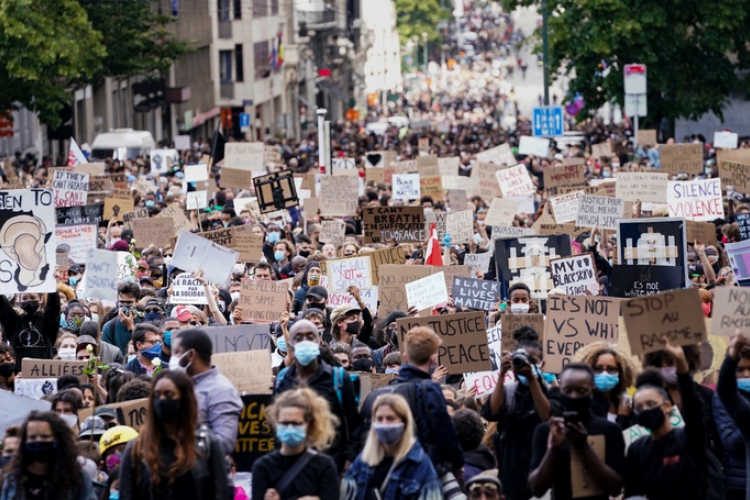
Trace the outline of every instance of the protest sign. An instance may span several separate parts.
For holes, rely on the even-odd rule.
[[[414,281],[431,275],[431,269],[427,266],[406,266],[398,264],[383,264],[378,267],[379,280],[378,283],[378,296],[379,304],[377,316],[383,318],[387,317],[390,313],[396,310],[408,310],[405,285]]]
[[[183,151],[187,151],[191,149],[190,136],[188,135],[178,135],[174,137],[174,145],[176,150]]]
[[[501,326],[502,330],[501,339],[502,351],[507,351],[512,352],[517,348],[518,342],[514,337],[515,332],[524,327],[528,327],[534,330],[538,334],[540,339],[543,339],[545,328],[545,319],[543,314],[539,313],[519,314],[505,313],[501,315]]]
[[[225,145],[224,154],[224,165],[222,171],[222,184],[223,182],[223,169],[233,169],[251,172],[266,172],[263,164],[264,156],[264,144],[261,142],[254,142],[250,143],[244,142],[230,142]]]
[[[222,167],[221,171],[220,178],[217,182],[222,188],[230,188],[246,190],[253,184],[253,172],[245,169],[233,169],[225,167]]]
[[[65,375],[71,375],[77,377],[81,383],[88,383],[88,376],[83,372],[89,362],[85,361],[70,361],[55,359],[46,359],[22,358],[21,370],[24,379],[56,379]]]
[[[321,223],[321,229],[319,239],[320,242],[329,243],[336,245],[340,245],[344,243],[345,239],[345,223],[340,220],[335,220],[331,221],[327,220],[323,220]]]
[[[636,138],[638,145],[647,146],[653,146],[658,144],[657,135],[657,131],[654,129],[639,129]]]
[[[673,266],[629,265],[613,265],[610,277],[609,296],[626,298],[650,295],[680,288],[684,275],[684,271],[681,267]]]
[[[118,189],[114,188],[110,194],[110,197],[115,199],[122,200],[131,200],[132,196],[132,192],[127,189]]]
[[[440,175],[430,176],[426,176],[420,175],[420,197],[425,196],[430,196],[436,199],[442,199],[444,194],[442,184],[442,179]]]
[[[365,290],[360,290],[360,296],[366,307],[371,310],[372,314],[374,315],[378,309],[378,286],[374,286]],[[332,309],[343,304],[351,304],[358,308],[358,304],[353,295],[349,293],[329,293],[329,298],[327,303]]]
[[[276,447],[276,441],[275,432],[267,417],[267,409],[273,402],[273,396],[266,394],[247,394],[242,396],[243,409],[240,414],[234,452],[232,456],[235,463],[237,471],[251,472],[254,462],[264,455],[273,452]]]
[[[425,229],[423,207],[365,207],[364,212],[364,244],[395,242],[399,243],[412,242],[425,242],[428,234]]]
[[[697,179],[692,181],[683,182],[677,181],[670,181],[668,186],[667,199],[670,217],[683,217],[688,220],[701,221],[712,221],[716,219],[723,219],[724,215],[720,179]]]
[[[111,251],[95,249],[91,251],[86,262],[86,267],[83,280],[87,298],[98,298],[104,300],[117,300],[117,280],[118,258],[117,253]]]
[[[232,269],[238,258],[239,254],[232,250],[212,242],[205,238],[182,230],[177,240],[174,250],[172,265],[187,272],[202,270],[205,278],[223,287],[227,287],[230,281]]]
[[[713,144],[714,148],[736,149],[738,146],[738,134],[732,132],[722,131],[720,132],[715,132],[714,137]]]
[[[173,236],[178,234],[182,231],[192,231],[194,227],[193,223],[186,217],[183,210],[179,205],[180,204],[173,203],[156,215],[155,218],[160,218],[162,217],[172,219],[174,226]]]
[[[596,267],[593,253],[583,254],[551,260],[551,264],[553,283],[555,288],[563,289],[567,295],[585,295],[587,291],[596,296],[599,292],[599,287]]]
[[[455,306],[465,307],[471,309],[490,311],[494,306],[498,304],[501,290],[501,286],[500,282],[468,278],[454,277],[451,289],[451,294]]]
[[[461,163],[461,159],[455,155],[451,157],[444,157],[438,158],[438,167],[441,175],[459,175],[459,167]]]
[[[501,167],[493,163],[487,163],[476,161],[472,167],[471,173],[471,177],[477,179],[478,183],[478,190],[477,195],[481,197],[484,200],[490,200],[494,198],[499,198],[502,196],[495,172]]]
[[[534,194],[536,190],[529,175],[528,170],[524,164],[520,164],[513,167],[499,170],[495,173],[503,197],[523,196],[529,194]]]
[[[439,304],[447,303],[448,297],[445,281],[444,273],[440,272],[417,280],[409,283],[405,284],[405,289],[407,301],[409,307],[415,307],[419,310],[431,309]]]
[[[730,160],[721,160],[719,163],[719,174],[721,181],[722,188],[726,189],[729,185],[736,191],[742,193],[746,193],[750,192],[750,161],[746,160]]]
[[[474,223],[473,212],[470,210],[463,210],[465,211],[449,212],[446,218],[446,231],[451,237],[451,244],[461,244],[470,242],[473,238],[474,230]]]
[[[465,386],[469,389],[473,387],[476,393],[474,396],[477,399],[484,397],[492,393],[497,385],[499,376],[499,368],[501,363],[502,353],[500,326],[487,329],[488,346],[490,353],[491,371],[473,372],[468,372],[464,373]]]
[[[724,245],[727,252],[732,268],[737,279],[742,280],[746,280],[750,279],[750,241],[743,241],[736,243],[728,243]]]
[[[703,144],[665,144],[660,146],[659,150],[660,156],[660,169],[671,174],[685,173],[690,174],[698,174],[703,173]]]
[[[366,255],[364,256],[331,260],[327,262],[328,288],[330,292],[334,292],[343,293],[348,291],[349,287],[354,286],[360,289],[366,289],[373,286],[371,264],[372,262],[370,257]]]
[[[578,211],[575,224],[579,227],[592,227],[596,226],[600,229],[617,229],[617,222],[624,217],[624,200],[617,198],[612,198],[600,196],[584,195],[579,196],[579,202]]]
[[[152,172],[162,174],[166,174],[172,164],[176,163],[176,159],[180,157],[175,149],[153,149],[150,151],[151,167]]]
[[[113,185],[110,177],[106,175],[90,175],[89,180],[88,188],[90,192],[95,193],[108,192],[113,189]]]
[[[570,475],[572,498],[586,498],[598,496],[605,494],[605,492],[596,480],[593,479],[591,470],[587,465],[582,452],[578,449],[574,447],[570,447]],[[588,444],[588,448],[597,456],[601,463],[605,463],[605,458],[606,444],[605,435],[600,434],[598,435],[587,435],[585,438]]]
[[[414,327],[418,326],[431,328],[440,336],[443,342],[438,351],[438,363],[446,367],[449,374],[462,374],[468,372],[473,372],[490,370],[491,366],[486,329],[485,312],[468,312],[426,317],[404,318],[397,320],[397,326],[400,338],[400,345],[404,345],[405,334]]]
[[[550,295],[547,301],[547,312],[544,335],[544,348],[545,370],[554,373],[560,373],[563,367],[573,361],[577,351],[592,342],[601,341],[616,343],[618,338],[620,307],[620,300],[611,298],[562,295]]]
[[[379,283],[379,267],[388,264],[406,264],[406,259],[403,247],[391,247],[374,251],[368,253],[372,260],[373,283]]]
[[[135,183],[133,184],[132,189],[141,193],[145,194],[157,191],[156,185],[151,181],[144,177],[139,177]],[[90,183],[90,191],[95,191],[91,186],[91,181]],[[109,183],[111,184],[111,179]],[[112,189],[111,185],[110,189]]]
[[[716,226],[710,222],[700,222],[688,220],[686,222],[686,238],[688,242],[693,242],[698,241],[699,243],[717,246],[718,242],[716,232]],[[738,217],[743,214],[737,214]],[[743,231],[741,227],[739,231]]]
[[[502,165],[511,166],[517,163],[516,159],[512,152],[509,144],[506,143],[483,151],[475,155],[476,159],[482,162],[489,163],[493,163],[497,165]]]
[[[127,189],[128,185],[127,174],[123,172],[124,173],[113,173],[107,174],[109,177],[113,185],[113,188],[122,189]]]
[[[492,226],[499,225],[511,225],[514,219],[520,205],[520,202],[505,198],[493,198],[484,221],[486,225]]]
[[[583,195],[583,191],[574,191],[569,193],[550,198],[550,204],[557,224],[562,224],[575,221],[577,217],[579,204],[579,198]]]
[[[714,288],[714,297],[711,322],[711,335],[734,336],[737,330],[744,332],[748,331],[750,324],[750,289],[738,287],[722,287]]]
[[[194,182],[205,181],[209,179],[207,165],[201,164],[194,165],[184,165],[184,178],[186,182]]]
[[[332,158],[332,171],[343,170],[356,170],[356,160],[353,158]],[[332,175],[336,175],[334,172]]]
[[[156,248],[167,248],[171,246],[174,224],[171,218],[151,218],[149,219],[136,219],[131,222],[136,248],[144,249],[152,245]]]
[[[139,432],[145,424],[149,402],[148,398],[143,398],[119,403],[112,403],[96,407],[98,408],[109,408],[115,410],[117,417],[117,424],[128,426]],[[94,408],[83,408],[78,411],[79,425],[84,421],[94,413]]]
[[[449,212],[441,211],[435,212],[437,211],[429,210],[425,210],[424,214],[425,222],[425,231],[428,236],[430,233],[430,228],[433,223],[435,224],[435,228],[437,233],[438,241],[443,241],[446,232],[446,220]]]
[[[257,350],[270,350],[272,345],[269,333],[269,328],[268,324],[258,323],[256,324],[245,324],[233,326],[213,326],[205,330],[211,339],[212,343],[212,354],[220,353],[235,352]]]
[[[687,253],[685,221],[681,218],[651,218],[648,219],[621,220],[619,224],[618,237],[618,249],[617,262],[629,265],[637,264],[642,265],[677,266],[681,268],[684,274],[681,287],[685,287],[688,280],[686,258]]]
[[[431,274],[443,273],[446,290],[450,290],[455,277],[459,277],[468,278],[472,277],[471,272],[471,267],[467,265],[446,265],[444,266],[430,266]]]
[[[132,199],[127,200],[108,197],[104,199],[104,213],[103,218],[108,221],[113,220],[122,221],[122,214],[126,212],[131,212],[134,208],[134,203]]]
[[[123,229],[132,229],[132,221],[136,219],[144,219],[149,218],[149,213],[147,208],[143,207],[139,208],[135,208],[132,212],[126,212],[122,214],[123,225]]]
[[[392,200],[416,200],[420,199],[420,179],[419,174],[393,174],[392,191]]]
[[[86,174],[92,176],[105,175],[105,162],[97,162],[95,163],[77,163],[74,169],[75,173]]]
[[[665,203],[667,199],[667,191],[669,174],[659,173],[625,172],[620,172],[617,177],[617,181],[615,185],[615,193],[616,197],[628,201],[635,201],[659,203]]]
[[[566,165],[554,167],[548,167],[543,170],[544,188],[550,195],[558,194],[558,188],[568,186],[583,186],[587,183],[586,178],[587,168],[585,164],[577,164],[573,165]]]
[[[420,137],[418,140],[418,152],[421,154],[427,154],[429,150],[429,138],[427,137]]]
[[[488,252],[473,254],[467,253],[464,257],[464,264],[470,266],[472,270],[472,275],[475,275],[476,271],[478,270],[485,274],[489,272],[489,267],[492,256],[492,253]]]
[[[681,346],[699,344],[707,339],[706,325],[704,321],[700,295],[697,288],[682,290],[676,290],[627,300],[622,303],[622,314],[628,334],[632,354],[639,355],[663,350],[665,344],[662,338],[666,336],[672,344]]]
[[[271,353],[267,350],[251,350],[247,351],[212,354],[211,359],[211,365],[215,366],[235,387],[240,394],[272,394],[272,383],[273,375],[271,367]]]
[[[525,136],[521,136],[518,148],[518,153],[522,155],[533,155],[542,158],[546,158],[549,153],[549,139],[539,137]]]
[[[238,260],[242,262],[259,262],[262,256],[263,237],[255,235],[252,231],[252,225],[244,225],[242,226],[234,226],[201,233],[201,236],[217,244],[235,251],[239,253]]]
[[[385,155],[381,152],[369,152],[365,154],[365,168],[367,169],[382,168],[386,166],[385,159]]]
[[[46,412],[51,410],[51,403],[47,401],[36,400],[28,397],[17,395],[10,391],[0,390],[0,433],[4,436],[7,429],[12,426],[21,426],[32,411]]]
[[[95,249],[97,246],[98,233],[96,224],[78,224],[76,225],[59,225],[55,227],[55,237],[57,248],[63,248],[70,259],[79,264],[84,263],[88,256],[90,251]]]
[[[289,302],[287,292],[288,288],[287,284],[282,282],[254,280],[249,278],[243,278],[241,286],[239,303],[242,313],[242,320],[257,323],[263,323],[278,322],[281,318],[284,311],[288,310],[287,302]]]
[[[76,172],[56,170],[54,173],[53,186],[55,200],[54,198],[55,207],[64,207],[85,205],[89,186],[89,174]]]
[[[319,195],[320,203],[319,208],[321,216],[348,216],[357,214],[358,204],[358,177],[350,176],[322,176],[320,180],[320,190]]]
[[[186,204],[186,210],[199,210],[204,209],[208,207],[208,193],[205,189],[201,191],[192,191],[187,193]]]
[[[736,214],[736,221],[739,227],[740,234],[741,240],[746,240],[750,239],[750,212],[745,212],[747,213]]]
[[[196,279],[192,277],[191,273],[181,273],[176,276],[172,282],[172,293],[169,299],[169,304],[188,304],[192,305],[196,304],[201,305],[208,303],[204,285]]]
[[[591,156],[596,159],[604,157],[611,157],[613,154],[610,141],[608,140],[602,143],[591,145],[592,152]]]
[[[507,225],[494,225],[488,228],[491,240],[493,241],[503,238],[513,238],[523,236],[535,235],[538,232],[534,229]],[[490,245],[490,253],[494,253],[494,245]]]

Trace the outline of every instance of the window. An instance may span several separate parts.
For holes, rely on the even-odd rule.
[[[268,0],[253,0],[253,13],[255,17],[264,17],[268,16]]]
[[[242,19],[242,0],[233,0],[234,19],[238,20]]]
[[[271,15],[278,15],[279,11],[279,5],[278,0],[271,0]]]
[[[232,82],[232,51],[220,51],[219,55],[220,75],[220,82],[223,83]]]
[[[269,44],[268,40],[263,42],[254,43],[255,75],[255,79],[257,80],[268,77],[271,71],[269,49]]]
[[[237,44],[234,51],[235,59],[236,76],[235,80],[238,82],[244,82],[244,75],[243,52],[243,48],[242,44]]]
[[[226,21],[230,20],[230,0],[217,0],[218,19],[221,21]]]

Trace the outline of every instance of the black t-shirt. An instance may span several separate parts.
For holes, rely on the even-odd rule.
[[[24,488],[25,498],[28,500],[42,500],[46,498],[44,486],[47,476],[38,476],[27,471],[25,475]]]
[[[320,453],[313,457],[292,481],[283,498],[295,498],[303,496],[316,496],[322,499],[338,500],[340,496],[337,467],[330,456]],[[275,450],[259,459],[254,463],[252,473],[252,498],[263,499],[268,489],[275,489],[282,477],[296,462],[303,454],[286,456],[281,454],[279,450]]]
[[[583,422],[589,436],[604,435],[605,441],[605,463],[623,478],[624,472],[625,450],[622,432],[618,425],[592,414],[587,421]],[[555,469],[552,488],[555,500],[567,500],[572,499],[570,453],[569,444],[564,444],[559,450],[555,464]],[[530,471],[538,469],[547,450],[549,430],[549,424],[545,422],[537,426],[533,435]],[[604,494],[596,496],[586,497],[590,500],[608,500],[610,495]]]
[[[374,492],[375,488],[379,490],[385,481],[390,470],[394,462],[394,457],[384,457],[382,461],[377,465],[371,478],[366,487],[366,495],[365,500],[378,500],[378,498]]]

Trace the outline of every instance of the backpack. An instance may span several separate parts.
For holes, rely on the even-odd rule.
[[[344,382],[344,378],[347,374],[346,370],[342,367],[332,367],[333,377],[333,386],[337,399],[342,410],[343,410],[343,394],[342,396]],[[359,405],[361,389],[361,383],[359,374],[353,373],[348,373],[349,378],[352,382],[354,389],[355,400],[358,406]],[[274,392],[278,394],[278,390],[283,382],[288,369],[288,367],[285,367],[277,374],[275,388]]]
[[[725,500],[724,480],[722,469],[720,462],[710,450],[706,449],[705,455],[706,461],[706,473],[703,478],[706,483],[706,500]],[[687,438],[684,432],[676,432],[681,429],[675,429],[675,440],[689,463],[694,469],[699,470],[688,451],[688,447]]]

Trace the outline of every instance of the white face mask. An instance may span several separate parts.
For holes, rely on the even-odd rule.
[[[188,351],[179,356],[171,355],[169,362],[169,369],[173,371],[181,372],[186,373],[188,368],[189,368],[190,364],[184,367],[180,365],[181,359],[190,351]]]
[[[58,355],[61,360],[68,361],[74,361],[76,358],[76,351],[75,347],[61,347],[58,351]]]
[[[96,322],[100,321],[99,320],[99,318],[98,314],[92,312],[90,320]]]
[[[68,427],[73,428],[78,422],[78,416],[74,414],[60,414],[59,417],[63,419],[68,426]]]
[[[516,314],[524,314],[528,313],[530,308],[529,304],[525,303],[516,303],[511,305],[510,309],[511,313]]]
[[[233,301],[238,301],[240,297],[240,292],[234,292],[230,294]]]

